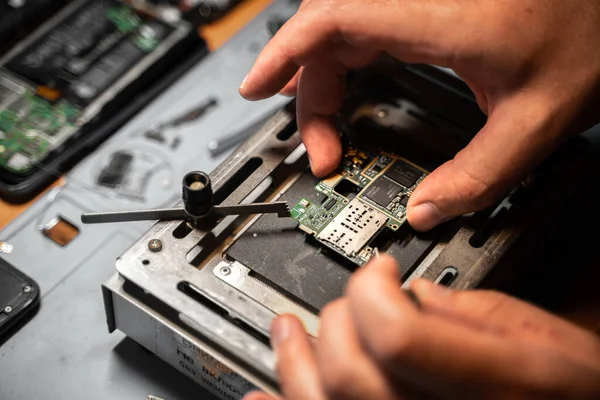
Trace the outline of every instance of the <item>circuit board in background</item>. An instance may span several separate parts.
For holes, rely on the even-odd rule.
[[[14,173],[25,173],[69,139],[79,132],[82,126],[94,116],[110,98],[103,98],[106,92],[132,68],[156,49],[175,30],[170,25],[140,14],[126,4],[113,0],[97,0],[88,2],[64,21],[8,61],[0,70],[0,167]]]
[[[291,215],[299,224],[299,228],[313,236],[320,242],[360,266],[368,262],[375,250],[370,244],[385,230],[397,231],[406,220],[406,207],[409,197],[429,172],[400,157],[384,152],[374,155],[369,155],[357,149],[351,149],[346,153],[338,170],[326,179],[319,182],[315,188],[323,197],[321,203],[315,203],[303,198],[295,206],[291,211]]]

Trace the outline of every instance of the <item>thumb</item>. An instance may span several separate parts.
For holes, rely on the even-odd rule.
[[[539,323],[560,321],[560,319],[533,306],[499,292],[488,290],[453,290],[424,279],[418,279],[411,283],[411,288],[424,309],[435,314],[478,329],[503,332],[517,331],[522,328],[523,319],[537,318]]]
[[[407,212],[408,221],[415,230],[426,231],[447,220],[457,216],[483,209],[492,205],[504,195],[557,146],[559,137],[557,129],[552,126],[551,114],[544,102],[522,96],[507,100],[490,112],[489,118],[485,126],[455,158],[447,162],[432,172],[417,188],[409,200]]]
[[[260,391],[253,391],[243,395],[245,396],[241,399],[243,400],[278,400],[278,398]]]
[[[590,354],[600,354],[600,345],[591,332],[586,331],[571,323],[530,304],[499,292],[488,290],[451,290],[423,279],[418,279],[411,284],[411,289],[422,305],[423,309],[442,317],[473,328],[490,332],[495,334],[517,338],[521,340],[531,340],[536,343],[541,344],[562,345],[575,350],[583,357]]]

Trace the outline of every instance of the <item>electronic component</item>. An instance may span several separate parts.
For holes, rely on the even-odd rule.
[[[152,51],[164,38],[168,32],[164,25],[151,21],[142,25],[138,23],[139,30],[137,34],[118,42],[84,73],[70,84],[65,95],[76,104],[87,105],[94,100],[129,69],[143,58],[145,54]],[[133,22],[121,21],[121,25],[128,23],[125,31],[131,31]]]
[[[368,199],[371,200],[379,205],[384,208],[387,208],[389,204],[393,201],[402,190],[402,187],[397,184],[386,177],[382,176],[372,183],[369,187],[365,192],[363,196]]]
[[[336,203],[337,202],[335,198],[331,197],[333,198],[330,198],[324,203],[323,208],[324,209],[328,211],[332,210],[331,209]]]
[[[143,57],[143,53],[133,42],[128,40],[119,43],[111,52],[107,54],[96,64],[78,79],[71,84],[68,89],[67,96],[78,104],[87,105],[128,69]]]
[[[74,225],[70,222],[61,217],[56,217],[50,221],[41,229],[44,236],[51,240],[56,244],[62,247],[64,247],[71,243],[79,234],[79,229]]]
[[[133,157],[129,152],[119,151],[113,154],[109,163],[102,171],[97,180],[98,185],[99,185],[111,188],[115,188],[122,184],[130,169]]]
[[[370,168],[366,171],[365,170],[365,175],[372,178],[376,176],[384,170],[389,164],[389,163],[393,161],[393,159],[388,156],[384,154],[380,155],[382,156],[377,157]]]
[[[298,206],[304,207],[308,207],[310,205],[310,201],[306,200],[307,199],[302,199],[298,204],[300,205]]]
[[[398,160],[392,166],[388,168],[383,175],[391,179],[408,188],[412,187],[423,174],[423,171],[412,165],[404,161]]]
[[[344,209],[340,214],[336,217],[318,234],[317,238],[342,252],[347,256],[351,257],[355,257],[360,250],[373,239],[376,235],[385,225],[388,218],[382,213],[370,206],[357,199],[353,199]]]
[[[31,164],[31,160],[25,155],[21,153],[17,153],[12,155],[8,161],[8,166],[12,169],[16,170],[20,170],[25,168],[29,166]]]
[[[153,66],[154,62],[184,39],[183,32],[187,30],[191,31],[191,27],[178,27],[136,10],[132,5],[116,0],[80,0],[78,6],[67,12],[64,17],[43,35],[29,41],[0,67],[0,129],[3,133],[0,138],[0,167],[17,174],[24,175],[69,140],[77,137],[83,127],[102,111],[103,107],[125,91],[128,85]]]
[[[291,211],[292,218],[299,222],[299,229],[315,237],[318,241],[340,253],[357,265],[363,265],[372,257],[374,249],[370,245],[384,228],[394,233],[406,220],[406,206],[414,188],[423,180],[427,172],[411,164],[407,161],[395,155],[382,152],[378,154],[368,154],[363,151],[351,148],[346,153],[337,171],[316,185],[315,190],[326,197],[319,203],[310,203],[306,198],[302,198]],[[361,230],[350,224],[345,219],[350,215],[356,216],[359,210],[366,213],[368,220]]]
[[[161,153],[147,150],[131,149],[125,147],[125,149],[114,151],[106,162],[102,163],[103,167],[99,168],[100,172],[96,180],[97,185],[105,188],[112,189],[115,195],[137,201],[144,202],[148,187],[151,184],[153,177],[162,172],[172,173],[172,165],[162,157]]]

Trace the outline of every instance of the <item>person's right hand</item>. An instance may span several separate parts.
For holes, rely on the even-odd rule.
[[[454,400],[459,399],[513,400],[520,399],[600,399],[600,337],[532,305],[497,292],[481,290],[450,290],[425,280],[414,280],[410,286],[419,306],[400,287],[399,269],[394,259],[386,254],[373,259],[353,274],[342,297],[330,303],[321,311],[318,338],[311,340],[299,319],[291,315],[278,316],[271,327],[271,340],[275,353],[281,396],[277,398],[260,393],[249,394],[243,400],[393,400],[426,399]]]
[[[380,53],[385,52],[405,62],[433,64],[453,69],[472,89],[482,110],[488,115],[487,123],[466,148],[427,177],[411,197],[408,206],[408,222],[417,230],[427,230],[447,219],[490,206],[522,179],[570,135],[580,132],[600,119],[600,113],[592,108],[600,86],[600,3],[596,0],[466,0],[304,0],[298,12],[279,31],[263,51],[239,89],[246,99],[257,100],[271,96],[280,91],[297,94],[298,125],[309,155],[313,172],[322,177],[339,165],[341,157],[339,138],[331,119],[340,109],[347,71],[372,63]]]

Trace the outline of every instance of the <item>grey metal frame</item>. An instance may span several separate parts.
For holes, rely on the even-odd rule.
[[[258,288],[247,274],[249,267],[222,259],[224,251],[219,250],[198,262],[199,267],[188,262],[198,253],[194,249],[202,245],[202,240],[208,235],[216,235],[234,222],[237,217],[227,217],[213,229],[196,229],[180,240],[172,232],[180,225],[181,221],[159,222],[148,231],[116,261],[117,271],[122,278],[135,284],[178,313],[180,324],[196,333],[196,338],[201,345],[224,356],[237,364],[242,376],[265,390],[277,391],[274,358],[271,348],[247,332],[216,314],[178,289],[180,283],[187,282],[206,298],[227,312],[230,317],[238,320],[267,337],[272,320],[278,314],[286,311],[297,312],[304,320],[313,335],[318,331],[318,317],[264,286]],[[481,248],[475,248],[468,243],[475,230],[467,220],[455,235],[439,242],[405,283],[420,276],[436,281],[449,266],[456,266],[459,273],[452,286],[459,288],[471,288],[476,286],[498,262],[500,257],[519,236],[520,229],[496,231]],[[278,140],[275,135],[293,119],[285,110],[276,115],[258,132],[210,175],[216,190],[246,161],[254,157],[260,157],[264,163],[226,199],[224,204],[251,202],[260,194],[261,183],[269,179],[269,175],[295,150],[302,148],[298,132],[285,142]],[[162,251],[150,251],[148,244],[152,240],[161,240]]]

